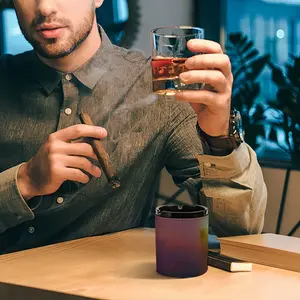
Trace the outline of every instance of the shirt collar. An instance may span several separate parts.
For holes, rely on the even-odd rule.
[[[109,66],[109,62],[108,55],[113,52],[113,45],[106,34],[101,26],[99,26],[99,32],[101,36],[101,45],[97,51],[90,60],[83,65],[83,66],[76,70],[73,74],[81,83],[90,89],[93,89],[102,76],[105,74]],[[38,57],[34,51],[32,51],[32,66],[35,77],[40,84],[48,95],[50,95],[58,85],[62,78],[63,74],[56,70],[43,63]]]
[[[45,91],[47,95],[50,95],[57,86],[61,80],[62,75],[59,72],[45,64],[39,59],[34,50],[31,53],[31,58],[32,58],[28,63],[28,68],[32,68],[35,79],[37,80]]]
[[[111,63],[109,57],[113,51],[113,45],[106,34],[103,29],[99,25],[99,30],[101,37],[101,45],[100,47],[91,59],[80,68],[76,70],[73,74],[81,83],[90,89],[93,89],[102,76],[106,73],[109,67],[109,63]]]

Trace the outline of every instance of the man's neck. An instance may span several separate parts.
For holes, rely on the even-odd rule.
[[[57,59],[48,59],[38,55],[42,62],[43,62],[52,68],[64,73],[69,73],[73,72],[78,69],[91,59],[91,58],[97,51],[101,45],[101,40],[100,35],[98,30],[98,26],[95,19],[93,27],[89,35],[79,47],[67,56]]]

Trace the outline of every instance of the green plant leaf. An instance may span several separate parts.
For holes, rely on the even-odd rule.
[[[261,104],[257,104],[259,105],[256,105],[255,109],[255,113],[253,114],[252,119],[254,122],[255,123],[256,123],[265,119],[264,113],[265,109],[263,105]]]
[[[268,62],[270,58],[270,55],[268,54],[265,55],[260,57],[252,61],[249,65],[252,69],[252,71],[249,77],[251,80],[255,80],[261,73],[265,67]]]
[[[252,90],[252,98],[256,98],[260,93],[261,88],[259,83],[257,82],[256,81],[253,85]]]
[[[245,140],[254,150],[258,145],[256,141],[258,136],[262,136],[263,138],[267,137],[265,135],[265,130],[263,125],[254,124],[250,124],[246,127],[245,128]],[[244,124],[244,119],[243,122]]]
[[[243,47],[241,47],[240,51],[244,54],[246,54],[250,49],[254,47],[254,45],[253,41],[248,41],[247,39],[247,43],[244,43]]]
[[[292,109],[294,108],[292,107],[284,106],[282,110],[292,121],[293,122],[299,124],[300,124],[300,116],[297,110],[297,108]]]
[[[278,90],[277,95],[277,104],[278,104],[277,108],[281,110],[290,111],[296,110],[297,112],[297,105],[295,101],[295,99],[292,92],[289,88],[282,88]]]
[[[291,83],[297,87],[300,87],[300,68],[299,70],[295,68],[295,67],[288,64],[286,64],[287,74],[287,76],[291,82]]]
[[[245,54],[244,59],[248,61],[249,61],[257,56],[258,56],[259,53],[257,49],[253,48],[255,49],[253,49],[247,53]]]
[[[241,52],[242,50],[242,48],[246,46],[244,45],[246,45],[248,41],[248,37],[246,35],[242,35],[241,38],[239,47]]]
[[[299,73],[300,71],[300,56],[296,56],[290,53],[290,55],[289,53],[290,58],[294,60],[294,68],[298,70]]]
[[[231,52],[233,53],[228,54],[232,60],[232,64],[236,63],[235,62],[235,60],[234,59],[239,57],[238,54],[235,53],[235,52]]]
[[[259,58],[253,60],[249,63],[246,63],[246,65],[240,65],[240,66],[233,74],[234,78],[239,78],[242,74],[244,72],[246,76],[246,78],[250,80],[254,80],[258,77],[265,67],[270,57],[269,55],[263,55],[265,56],[257,57]]]
[[[260,56],[258,51],[254,46],[253,41],[249,40],[247,36],[239,32],[237,33],[233,33],[228,36],[228,47],[227,45],[228,54],[231,60],[232,67],[232,71],[234,78],[234,82],[232,92],[232,103],[241,113],[246,136],[246,140],[254,149],[257,145],[256,141],[258,135],[265,137],[265,130],[263,122],[264,118],[264,105],[258,106],[254,116],[250,116],[250,110],[255,104],[256,99],[260,93],[260,84],[257,80],[258,77],[263,70],[269,60],[270,56],[266,55]]]
[[[241,95],[240,94],[236,94],[236,95],[232,97],[232,103],[234,106],[238,111],[242,111],[242,107],[243,103],[241,97]]]
[[[240,45],[241,41],[243,36],[242,33],[238,32],[234,33],[231,33],[229,36],[229,41],[234,45]]]
[[[252,127],[255,129],[255,132],[257,136],[261,136],[265,138],[266,138],[266,134],[264,126],[261,124],[256,124]]]
[[[235,51],[235,47],[229,44],[226,44],[226,47],[225,47],[227,51]]]
[[[275,121],[268,119],[264,120],[263,119],[263,124],[268,125],[270,125],[276,129],[284,129],[284,123],[281,121]]]
[[[277,134],[277,130],[273,127],[272,126],[270,132],[269,136],[269,140],[270,140],[277,143],[278,141]]]
[[[275,65],[271,62],[269,60],[268,64],[272,70],[272,79],[275,84],[280,87],[284,87],[287,84],[285,74],[284,76],[283,70],[279,67]]]
[[[244,76],[245,77],[247,73],[247,70],[248,66],[240,63],[237,69],[233,70],[233,76],[235,80],[237,80]]]
[[[298,75],[300,72],[300,57],[296,57],[294,60],[294,67],[297,71]]]

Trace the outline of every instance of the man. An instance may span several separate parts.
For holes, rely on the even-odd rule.
[[[236,119],[230,117],[230,105],[232,78],[229,60],[218,44],[208,41],[194,41],[189,44],[190,50],[207,54],[193,57],[186,62],[189,71],[180,76],[185,83],[204,82],[214,87],[213,91],[187,91],[177,94],[175,101],[162,98],[156,100],[151,97],[151,70],[148,62],[141,53],[113,46],[96,22],[95,9],[102,5],[103,0],[15,0],[14,4],[23,34],[35,50],[16,56],[4,56],[1,61],[0,115],[2,123],[0,131],[0,254],[91,235],[102,234],[144,225],[153,203],[152,195],[159,172],[166,166],[178,186],[186,187],[192,195],[200,194],[201,203],[207,205],[210,211],[210,224],[217,235],[253,233],[262,231],[266,199],[266,191],[259,165],[252,149],[244,143],[239,143],[239,137],[230,138],[229,134]],[[121,187],[114,190],[110,188],[97,163],[95,153],[86,138],[105,139],[104,144],[121,181]],[[90,114],[96,126],[80,125],[79,114],[83,110]]]

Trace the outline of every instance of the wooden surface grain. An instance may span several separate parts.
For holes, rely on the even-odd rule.
[[[156,273],[155,262],[155,232],[151,229],[135,229],[114,234],[82,239],[16,253],[0,256],[0,299],[21,299],[28,300],[41,299],[45,300],[56,299],[123,299],[127,300],[143,299],[147,300],[162,299],[180,300],[185,299],[243,299],[247,300],[272,299],[300,300],[300,273],[262,266],[254,265],[251,273],[230,273],[210,267],[206,274],[199,277],[187,279],[177,279],[165,277]]]

